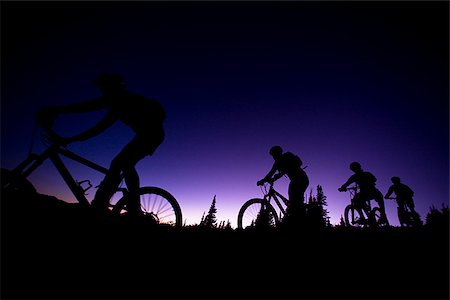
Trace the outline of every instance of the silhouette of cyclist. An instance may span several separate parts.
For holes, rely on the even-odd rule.
[[[140,182],[135,166],[138,162],[148,155],[152,155],[165,138],[163,123],[166,117],[165,111],[159,102],[130,92],[126,89],[122,77],[116,74],[101,74],[94,82],[102,94],[101,97],[66,106],[42,108],[37,114],[37,118],[41,125],[47,128],[51,128],[57,116],[64,113],[80,113],[94,111],[106,108],[108,113],[97,124],[83,132],[70,138],[53,137],[58,143],[67,144],[76,141],[83,141],[98,135],[116,122],[120,121],[131,128],[135,134],[131,140],[111,162],[109,169],[99,187],[91,204],[97,210],[104,213],[108,211],[109,202],[124,177],[129,194],[127,205],[128,214],[132,216],[142,215],[139,192]]]
[[[383,196],[381,192],[376,188],[376,177],[371,173],[363,170],[359,162],[353,162],[350,164],[350,168],[354,173],[338,190],[341,192],[345,192],[350,184],[355,183],[359,186],[359,192],[355,194],[353,200],[357,207],[365,207],[368,202],[369,204],[372,199],[376,201],[380,209],[381,213],[381,221],[387,221]]]
[[[309,184],[309,179],[306,173],[302,168],[302,160],[297,156],[290,152],[284,152],[281,146],[273,146],[268,153],[273,157],[274,162],[272,167],[265,177],[257,182],[258,187],[266,182],[272,183],[281,178],[282,176],[287,175],[290,180],[288,191],[289,204],[287,210],[286,220],[300,221],[305,214],[304,195]]]
[[[392,183],[384,197],[385,199],[389,199],[394,192],[395,194],[398,207],[403,208],[405,204],[409,209],[414,217],[415,221],[419,221],[421,216],[415,211],[415,207],[414,203],[413,198],[414,193],[410,187],[405,184],[401,183],[401,179],[396,176],[391,178]]]

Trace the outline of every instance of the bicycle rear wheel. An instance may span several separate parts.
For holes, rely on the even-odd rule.
[[[279,223],[279,219],[275,210],[266,200],[258,198],[247,200],[241,208],[238,214],[238,220],[237,224],[239,229],[251,228],[264,227],[276,227]]]
[[[157,187],[140,187],[140,198],[141,208],[145,215],[153,218],[156,223],[160,225],[166,225],[180,228],[182,225],[182,214],[180,206],[175,197],[165,190]],[[113,212],[123,214],[121,213],[126,213],[126,195],[117,201],[113,208]]]
[[[389,223],[387,219],[383,219],[382,216],[382,214],[380,208],[376,207],[371,211],[371,217],[373,222],[375,226],[380,227],[385,227],[389,226]]]

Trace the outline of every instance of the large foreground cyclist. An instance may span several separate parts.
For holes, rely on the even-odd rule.
[[[108,212],[109,202],[121,181],[123,176],[129,192],[128,213],[135,216],[142,215],[139,192],[140,182],[135,166],[140,160],[153,153],[164,140],[165,135],[163,125],[166,115],[165,111],[159,102],[130,92],[126,90],[122,76],[114,74],[102,74],[94,82],[103,95],[98,98],[75,104],[57,107],[43,108],[37,113],[37,119],[45,128],[51,128],[57,116],[64,113],[81,113],[99,110],[107,108],[107,114],[95,126],[71,138],[64,138],[58,142],[64,144],[68,144],[75,141],[82,141],[94,137],[106,130],[116,122],[121,121],[135,132],[134,137],[111,162],[109,169],[99,187],[91,204],[98,212]]]

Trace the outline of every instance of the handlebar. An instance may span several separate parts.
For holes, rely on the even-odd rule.
[[[44,129],[45,133],[41,134],[41,139],[46,145],[51,144],[61,146],[66,145],[60,141],[65,140],[65,138],[56,133],[52,128],[48,128],[40,126]]]
[[[59,146],[65,145],[65,143],[61,142],[68,139],[54,132],[53,127],[57,114],[52,113],[45,109],[36,112],[35,116],[36,122],[37,127],[41,127],[45,132],[41,134],[41,138],[45,144],[51,144]]]
[[[343,192],[352,191],[356,193],[359,190],[358,186],[348,186],[350,187],[342,188],[344,189],[338,188],[338,191]]]
[[[272,181],[270,182],[265,182],[261,185],[260,186],[261,189],[264,195],[266,195],[270,192],[269,191],[273,189],[274,182]]]

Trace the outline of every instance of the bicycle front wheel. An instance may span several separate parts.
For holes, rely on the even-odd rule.
[[[182,214],[180,206],[175,197],[165,190],[157,187],[140,187],[140,200],[141,208],[145,215],[153,218],[156,223],[162,225],[166,225],[180,228],[182,225]],[[112,211],[119,213],[126,213],[126,196],[123,196],[114,206]]]
[[[361,210],[356,209],[353,205],[350,204],[345,207],[344,213],[344,217],[345,223],[347,227],[363,227],[365,224],[365,217],[361,214]]]
[[[265,226],[268,227],[276,227],[279,223],[279,219],[275,210],[266,200],[258,198],[247,200],[241,208],[238,214],[238,220],[237,224],[239,229],[252,228],[256,228]]]

